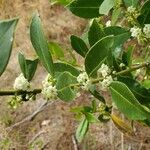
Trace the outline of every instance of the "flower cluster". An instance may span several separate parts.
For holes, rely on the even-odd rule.
[[[150,38],[150,24],[145,24],[145,25],[143,29],[143,33],[144,32],[146,38]]]
[[[9,107],[15,109],[19,107],[22,103],[22,97],[20,96],[15,96],[11,98],[8,102]]]
[[[55,99],[57,96],[57,90],[55,85],[54,84],[55,81],[54,80],[50,74],[49,73],[43,82],[42,81],[43,86],[42,93],[45,99],[49,100],[50,99]]]
[[[134,26],[134,27],[130,29],[131,35],[133,37],[137,38],[140,45],[141,44],[143,43],[148,40],[145,39],[148,38],[146,39],[150,38],[150,24],[145,24],[144,28],[142,29],[136,26]]]
[[[108,87],[113,81],[113,79],[111,75],[108,76],[104,79],[102,80],[104,81],[100,81],[100,86],[101,90],[106,91]]]
[[[103,64],[102,64],[100,68],[98,70],[98,76],[101,76],[105,78],[107,76],[111,73],[111,71],[109,67],[107,65]]]
[[[130,29],[131,35],[133,37],[139,38],[141,36],[142,32],[142,30],[136,26],[134,26],[134,27]]]
[[[101,90],[104,90],[105,91],[109,85],[110,85],[113,80],[111,74],[110,76],[111,71],[109,67],[107,65],[103,64],[102,64],[98,71],[98,76],[100,76],[104,78],[101,82],[100,80],[100,84]]]
[[[127,13],[126,17],[127,15],[127,20],[132,23],[134,24],[134,19],[136,19],[139,15],[139,14],[135,7],[131,6],[127,8]]]
[[[77,80],[83,90],[88,90],[90,88],[91,84],[91,82],[86,72],[84,72],[80,74],[77,78]]]
[[[131,6],[127,8],[127,12],[131,14],[133,14],[136,10],[136,8],[132,6]]]
[[[133,37],[137,38],[139,44],[144,44],[144,43],[146,40],[144,35],[143,34],[142,29],[138,28],[140,27],[135,26],[134,27],[130,29],[131,35]]]
[[[31,86],[27,79],[26,79],[22,73],[15,79],[14,86],[15,91],[16,90],[29,91],[31,88]]]

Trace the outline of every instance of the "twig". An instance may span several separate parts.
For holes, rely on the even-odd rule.
[[[46,131],[42,130],[38,132],[31,140],[30,142],[29,140],[29,145],[30,145],[42,134],[46,133]]]
[[[36,94],[34,95],[39,94],[41,93],[42,89],[35,89],[32,91],[27,91],[15,90],[11,90],[3,91],[5,90],[0,90],[0,96],[8,96],[15,95],[30,94]],[[119,72],[117,72],[114,76],[114,77],[122,75],[127,73],[130,72],[134,71],[138,69],[146,67],[150,67],[150,62],[145,62],[147,63],[143,63],[139,65],[133,66],[130,68],[128,68]],[[91,80],[93,84],[96,83],[100,83],[98,82],[102,80],[105,78],[99,78]],[[79,84],[75,83],[77,84],[72,84],[70,85],[61,89],[60,90],[60,91],[64,90],[64,88],[71,87],[79,86],[81,84]]]
[[[110,121],[109,132],[110,142],[112,150],[114,150],[113,139],[113,125],[112,121]]]
[[[50,102],[50,103],[46,101],[47,102],[45,102],[35,111],[33,113],[22,120],[9,127],[8,126],[8,130],[11,130],[16,127],[28,121],[31,121],[41,112],[48,106],[54,103],[55,101]]]
[[[143,141],[142,143],[141,141],[140,146],[138,150],[141,150],[143,146]]]
[[[78,150],[78,146],[77,141],[74,135],[72,135],[72,141],[74,146],[74,150]]]
[[[28,94],[32,94],[30,93],[34,94],[38,94],[41,93],[42,90],[40,89],[35,89],[32,91],[25,91],[17,90],[13,90],[1,91],[0,89],[0,96],[6,96],[17,95]]]
[[[124,133],[121,132],[121,150],[124,150]],[[124,115],[122,115],[122,119],[124,122]]]
[[[46,144],[44,144],[42,148],[41,149],[41,150],[45,150],[45,149],[48,145],[50,142],[49,140]]]

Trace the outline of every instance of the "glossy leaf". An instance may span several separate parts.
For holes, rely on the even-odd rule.
[[[58,76],[56,85],[58,92],[58,97],[62,100],[68,102],[74,99],[76,94],[74,91],[71,86],[72,84],[76,84],[77,83],[76,79],[73,75],[68,72],[64,72],[62,73]]]
[[[87,132],[89,127],[89,123],[86,118],[84,118],[79,125],[76,131],[76,138],[78,142],[81,142],[85,136]]]
[[[127,77],[118,77],[118,80],[124,83],[125,83],[135,96],[140,103],[144,105],[150,105],[150,91],[145,88],[137,81],[131,78]]]
[[[142,26],[144,26],[144,24],[150,24],[150,0],[147,0],[142,7],[140,13],[139,17],[137,19]]]
[[[85,57],[85,56],[89,49],[88,48],[84,41],[80,38],[74,35],[72,35],[71,38],[71,44],[73,49],[79,54],[83,57]]]
[[[100,40],[94,45],[91,48],[87,54],[85,60],[85,69],[88,75],[91,76],[95,76],[97,71],[102,63],[106,60],[109,49],[110,48],[112,47],[113,43],[113,36],[108,36],[106,37],[105,37]]]
[[[69,72],[74,76],[78,76],[80,73],[80,71],[72,66],[72,65],[62,62],[57,62],[59,63],[54,63],[54,67],[56,72],[65,72],[65,71]]]
[[[24,55],[20,53],[19,52],[18,59],[20,66],[22,72],[25,78],[29,80],[27,81],[31,81],[34,75],[37,68],[38,60],[39,59],[31,60],[25,59]]]
[[[108,15],[109,11],[114,7],[115,3],[115,1],[113,0],[104,0],[99,9],[99,13],[102,14]]]
[[[124,42],[128,40],[130,37],[130,32],[124,28],[117,26],[112,26],[104,28],[104,31],[106,35],[114,35],[114,43],[113,48],[120,47],[123,43],[124,45]]]
[[[88,38],[90,46],[92,46],[98,41],[105,36],[105,34],[103,30],[100,26],[96,20],[93,20],[93,21],[90,27],[88,34]]]
[[[135,120],[143,120],[150,119],[150,110],[146,110],[137,100],[133,94],[126,85],[120,82],[116,81],[115,81],[111,83],[110,88],[111,93],[113,102],[114,102],[117,107],[124,115],[130,119]]]
[[[14,37],[14,33],[18,20],[19,19],[10,19],[12,20],[8,20],[0,21],[0,74],[1,76],[3,72],[4,72],[9,60],[11,54],[12,48]]]
[[[32,44],[39,58],[43,65],[49,73],[53,76],[54,76],[54,69],[53,62],[51,54],[49,50],[48,44],[43,32],[42,28],[41,21],[38,15],[37,14],[33,16],[30,28],[30,36]]]
[[[99,8],[101,4],[104,1],[102,0],[75,0],[69,4],[68,7],[73,14],[80,17],[85,18],[95,18],[100,16],[99,12]]]

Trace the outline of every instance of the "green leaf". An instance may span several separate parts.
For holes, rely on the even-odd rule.
[[[89,88],[91,89],[89,90],[92,95],[100,101],[104,103],[105,103],[105,99],[104,98],[100,93],[100,92],[97,91],[95,85],[93,85]]]
[[[0,21],[0,75],[2,75],[2,74],[5,70],[9,60],[11,54],[13,42],[14,37],[14,33],[18,20],[19,19],[13,19],[9,20],[6,20]]]
[[[55,56],[55,57],[59,59],[64,58],[64,54],[63,50],[59,45],[58,43],[53,42],[49,42],[49,48],[51,52],[51,54]]]
[[[148,106],[146,105],[150,105],[150,91],[145,88],[137,81],[131,78],[127,77],[118,77],[118,80],[121,82],[125,83],[135,96],[138,101],[142,104]]]
[[[117,26],[112,26],[104,28],[104,31],[106,35],[114,35],[114,43],[113,48],[120,47],[123,43],[124,45],[124,42],[128,40],[130,37],[130,32],[124,28]]]
[[[131,6],[136,7],[139,1],[140,0],[123,0],[126,6],[126,7],[130,7]]]
[[[22,72],[25,78],[29,80],[27,81],[31,81],[34,75],[37,68],[38,60],[39,59],[31,60],[25,59],[24,55],[20,53],[19,52],[18,59],[20,66]]]
[[[72,84],[76,84],[77,83],[76,79],[73,75],[68,72],[64,72],[60,74],[57,79],[56,87],[58,91],[58,97],[62,100],[68,102],[74,99],[76,94],[72,88],[71,86]]]
[[[150,80],[146,79],[148,80],[144,80],[142,83],[142,84],[146,89],[150,89]]]
[[[104,0],[99,9],[99,13],[102,14],[108,15],[109,11],[114,7],[115,3],[115,1],[113,0]]]
[[[68,7],[71,12],[75,15],[83,18],[95,18],[100,16],[99,12],[99,8],[103,1],[104,0],[75,0],[69,4]]]
[[[74,35],[72,35],[71,38],[71,44],[73,49],[79,54],[83,57],[85,57],[85,56],[89,49],[88,48],[84,41],[80,38]]]
[[[76,131],[76,138],[78,142],[81,142],[85,136],[87,132],[89,127],[89,123],[86,118],[84,118],[79,125]]]
[[[87,119],[89,123],[98,123],[100,121],[94,116],[95,115],[89,112],[87,112],[85,113],[86,119]]]
[[[133,94],[125,84],[117,81],[115,81],[111,83],[110,87],[111,95],[112,95],[112,99],[115,104],[118,108],[124,115],[130,119],[135,120],[143,120],[150,119],[150,111],[146,110],[137,100]]]
[[[82,40],[84,41],[86,45],[89,45],[88,37],[88,33],[89,27],[88,25],[85,30],[81,36]]]
[[[150,0],[147,0],[142,7],[140,13],[139,17],[137,19],[142,26],[144,26],[144,24],[150,24]]]
[[[135,46],[129,46],[127,50],[127,52],[123,51],[122,58],[123,63],[127,66],[130,67],[131,67],[133,58],[133,53]]]
[[[128,67],[131,67],[132,63],[133,56],[133,52],[135,48],[135,46],[129,46],[127,52],[127,61]]]
[[[90,46],[92,46],[98,41],[105,36],[105,33],[104,32],[96,20],[94,19],[91,26],[90,27],[88,34],[88,38]]]
[[[33,16],[30,28],[30,36],[32,44],[36,52],[39,57],[39,58],[43,65],[49,73],[53,76],[54,76],[54,69],[52,57],[49,50],[48,44],[43,32],[42,28],[41,21],[38,15],[37,14]]]
[[[113,11],[111,21],[112,26],[114,26],[116,23],[121,13],[121,8],[115,8]]]
[[[69,3],[73,0],[51,0],[52,4],[58,3],[64,5],[70,4]]]
[[[97,104],[95,99],[93,100],[92,101],[92,111],[94,114],[97,110]]]
[[[54,63],[54,67],[56,72],[65,72],[65,71],[69,72],[74,76],[78,76],[80,73],[80,71],[72,66],[72,65],[62,62],[57,62],[59,63]]]
[[[88,75],[91,76],[95,76],[97,71],[102,63],[104,62],[107,57],[110,46],[111,48],[113,44],[114,39],[113,41],[113,36],[108,36],[106,37],[105,37],[100,40],[94,45],[91,48],[87,54],[85,60],[85,69]]]

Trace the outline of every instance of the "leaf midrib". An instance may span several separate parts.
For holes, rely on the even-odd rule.
[[[115,92],[129,104],[136,109],[136,110],[141,112],[142,114],[147,116],[148,114],[147,113],[149,112],[144,112],[144,109],[143,111],[139,108],[137,108],[141,106],[137,106],[134,105],[120,94],[119,92],[114,89],[115,88],[110,87],[111,90]],[[145,117],[146,120],[147,118],[148,117],[143,116],[144,117]],[[143,107],[141,107],[141,108],[142,108]],[[146,110],[145,109],[145,111],[146,111]],[[144,120],[145,119],[143,119],[143,120]]]

